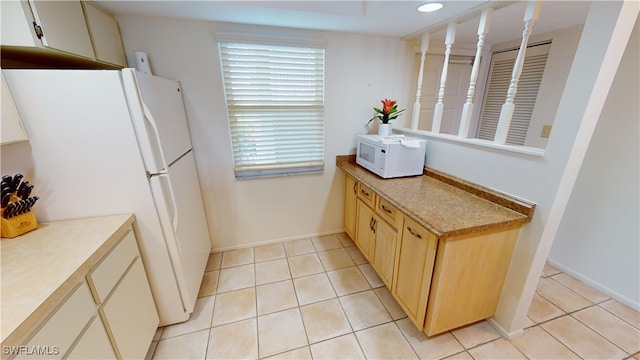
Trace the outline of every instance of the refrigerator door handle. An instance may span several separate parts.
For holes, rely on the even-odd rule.
[[[171,219],[172,224],[174,233],[177,233],[179,221],[178,210],[177,204],[173,188],[169,174],[164,172],[157,175],[166,178],[168,185],[169,193],[172,205],[172,211],[173,213]],[[180,247],[178,245],[178,251],[181,253]]]
[[[168,168],[168,165],[165,158],[164,153],[162,149],[160,135],[156,123],[152,114],[146,105],[141,101],[142,106],[144,115],[144,119],[148,122],[153,130],[154,134],[153,134],[155,138],[158,145],[156,150],[160,156],[162,164],[162,169],[167,172]]]

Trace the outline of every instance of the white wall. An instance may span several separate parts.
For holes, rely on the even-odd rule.
[[[629,42],[578,176],[550,254],[550,263],[631,306],[640,308],[640,123],[640,108],[638,102],[640,98],[640,45],[639,29],[636,21],[633,35]]]
[[[397,39],[348,34],[236,25],[232,24],[125,16],[118,18],[129,64],[135,68],[133,50],[147,51],[153,74],[179,80],[182,86],[214,250],[226,249],[279,240],[342,231],[343,172],[336,172],[335,156],[355,153],[355,134],[368,132],[365,123],[372,115],[372,106],[378,106],[383,98],[398,99],[400,108],[406,108],[410,99],[405,92],[409,66],[408,45]],[[236,180],[234,176],[229,134],[219,59],[215,37],[217,31],[326,40],[325,174],[250,180]]]

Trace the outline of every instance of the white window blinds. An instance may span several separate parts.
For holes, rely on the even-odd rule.
[[[516,145],[524,145],[544,70],[550,45],[544,44],[528,48],[518,84],[516,95],[514,99],[515,108],[510,127],[508,133],[506,143]],[[518,50],[493,54],[489,78],[484,98],[478,134],[478,138],[493,141],[495,134],[502,106],[504,104]]]
[[[224,82],[236,178],[245,178],[322,172],[324,163],[324,49],[320,48],[227,42],[220,42],[219,46]]]

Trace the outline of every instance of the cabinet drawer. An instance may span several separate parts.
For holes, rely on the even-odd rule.
[[[52,359],[58,359],[63,357],[91,319],[95,313],[95,306],[89,290],[84,281],[54,313],[38,331],[35,335],[26,345],[30,348],[38,347],[43,350],[43,354],[38,354],[39,358]],[[22,353],[15,358],[20,359],[34,358],[33,356],[26,353]]]
[[[358,197],[365,203],[370,207],[373,208],[375,207],[375,201],[376,195],[374,191],[373,191],[368,187],[359,182],[358,185]]]
[[[130,230],[125,235],[118,245],[87,275],[87,280],[90,286],[95,299],[96,303],[103,303],[107,297],[134,259],[139,256],[137,245],[134,233]]]
[[[387,201],[378,196],[376,200],[376,213],[383,218],[388,221],[391,225],[395,227],[396,223],[399,218],[398,213],[399,213],[398,209]]]

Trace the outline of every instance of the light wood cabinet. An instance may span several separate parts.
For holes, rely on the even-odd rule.
[[[388,288],[392,288],[394,265],[398,234],[398,231],[390,225],[384,220],[377,219],[374,225],[375,231],[375,235],[373,257],[372,265]]]
[[[397,212],[396,208],[381,198],[369,188],[360,183],[356,183],[358,190],[357,202],[356,237],[355,241],[360,250],[376,271],[387,287],[391,290],[392,285],[395,257],[398,235],[398,230],[401,226],[402,219],[396,216]]]
[[[350,236],[353,241],[356,237],[356,217],[357,209],[356,211],[357,190],[357,181],[351,176],[345,173],[345,183],[344,214],[344,228],[346,233]]]
[[[357,203],[357,226],[355,243],[367,260],[371,261],[373,253],[373,245],[375,241],[375,231],[374,224],[375,218],[373,210],[368,206],[365,203],[361,198],[358,198]]]
[[[400,241],[396,255],[396,263],[392,294],[418,329],[422,329],[424,324],[428,297],[431,284],[431,279],[438,241],[435,235],[430,232],[410,218],[405,219]]]
[[[448,330],[491,317],[495,313],[509,266],[512,254],[519,232],[519,226],[513,226],[507,229],[493,230],[477,234],[472,234],[440,240],[436,257],[424,328],[425,335],[431,336]]]
[[[504,226],[457,236],[437,236],[413,218],[400,210],[370,187],[347,174],[345,184],[345,230],[355,222],[355,243],[383,281],[414,325],[428,336],[434,335],[494,316],[520,229],[520,225]]]
[[[2,86],[0,94],[1,98],[1,111],[0,122],[1,126],[0,141],[2,145],[28,140],[26,133],[22,124],[21,119],[3,75],[2,76]]]

